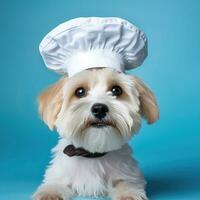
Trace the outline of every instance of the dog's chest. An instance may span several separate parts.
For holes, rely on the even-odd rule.
[[[85,159],[79,158],[81,159],[75,159],[72,164],[73,166],[70,171],[69,180],[70,185],[73,191],[79,195],[84,196],[88,196],[93,195],[91,196],[106,195],[107,193],[107,181],[108,175],[104,165],[102,162],[96,159],[90,158],[92,159]]]
[[[100,196],[106,195],[109,189],[116,180],[131,178],[135,174],[133,174],[135,163],[131,159],[129,147],[126,144],[122,149],[115,151],[109,153],[102,157],[98,158],[87,158],[75,156],[73,157],[69,157],[63,154],[63,147],[59,147],[62,151],[56,152],[55,156],[50,166],[46,172],[44,182],[58,181],[59,183],[70,187],[73,191],[75,193],[81,196],[97,196],[102,195]]]

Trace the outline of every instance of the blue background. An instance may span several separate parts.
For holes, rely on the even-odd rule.
[[[57,80],[59,76],[45,68],[37,47],[44,35],[61,22],[78,16],[117,16],[128,19],[145,31],[149,40],[149,56],[141,67],[130,72],[143,79],[156,94],[160,106],[161,116],[159,122],[154,125],[150,126],[144,124],[140,132],[130,143],[134,147],[135,155],[148,181],[147,189],[150,199],[155,200],[200,199],[200,89],[200,27],[199,23],[200,17],[200,1],[196,0],[162,0],[123,0],[119,1],[113,0],[76,0],[62,0],[58,1],[48,0],[38,1],[22,0],[18,1],[10,0],[1,1],[0,12],[0,89],[1,93],[0,106],[0,199],[5,200],[18,199],[22,200],[29,199],[30,194],[34,191],[42,179],[45,167],[50,159],[50,150],[56,143],[58,134],[49,132],[47,126],[38,118],[36,98],[40,91]]]

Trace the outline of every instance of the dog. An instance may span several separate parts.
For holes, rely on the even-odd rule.
[[[73,195],[88,196],[108,196],[114,200],[147,200],[145,189],[145,180],[137,165],[136,161],[131,156],[132,152],[127,142],[138,132],[143,117],[150,124],[154,123],[159,117],[159,111],[154,94],[140,79],[132,75],[121,73],[112,68],[103,68],[87,69],[82,71],[70,78],[64,76],[56,83],[43,92],[39,97],[39,110],[41,117],[51,130],[56,129],[60,137],[59,142],[53,150],[53,158],[45,173],[43,182],[38,188],[33,197],[34,200],[67,200],[73,197]]]

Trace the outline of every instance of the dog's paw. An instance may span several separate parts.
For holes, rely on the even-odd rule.
[[[60,195],[56,194],[44,194],[46,193],[37,195],[36,196],[34,199],[35,200],[64,200]]]
[[[136,195],[131,195],[133,196],[126,195],[128,196],[123,196],[118,199],[121,200],[147,200],[147,198],[145,197],[140,196]]]
[[[120,197],[120,200],[135,200],[134,197],[130,196],[125,196],[127,197]]]
[[[135,191],[123,192],[118,191],[117,194],[114,195],[112,199],[113,200],[148,200],[148,198],[146,196],[145,192],[141,191],[133,190]]]
[[[135,191],[133,192],[132,192],[124,194],[122,192],[120,195],[120,192],[112,196],[112,200],[148,200],[148,198],[147,198],[145,193],[142,192],[142,193]]]
[[[71,196],[71,190],[70,192],[69,188],[65,188],[59,185],[43,185],[38,188],[38,189],[32,197],[33,200],[69,200]]]
[[[135,185],[124,181],[120,181],[112,188],[110,192],[110,196],[112,199],[113,200],[148,200],[146,196],[145,190],[144,189],[141,184],[141,187],[139,187]]]

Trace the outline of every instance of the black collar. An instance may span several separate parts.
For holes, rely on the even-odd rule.
[[[64,153],[70,157],[75,156],[81,156],[89,158],[94,158],[101,157],[105,155],[106,155],[106,151],[105,153],[97,153],[99,152],[92,153],[88,151],[83,148],[79,148],[73,147],[75,146],[71,144],[71,145],[66,146],[64,150],[63,151]]]

